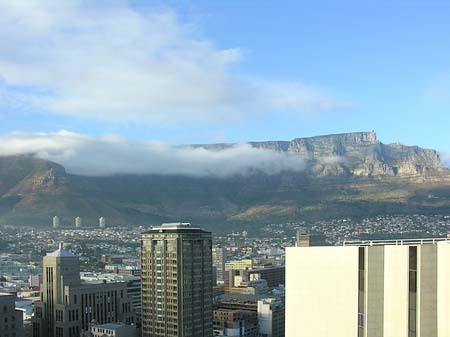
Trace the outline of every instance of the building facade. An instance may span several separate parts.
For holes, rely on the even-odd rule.
[[[333,337],[337,336],[356,337],[450,337],[450,243],[449,239],[425,239],[423,240],[407,240],[352,242],[339,247],[295,247],[287,249],[286,320],[286,336],[291,337]]]
[[[187,223],[174,223],[153,227],[150,231],[143,233],[141,237],[142,301],[142,337],[212,337],[212,244],[211,233],[193,227]]]
[[[60,246],[59,250],[48,254],[43,259],[43,282],[41,290],[41,301],[34,304],[34,316],[32,320],[33,337],[78,337],[83,331],[89,331],[89,324],[93,321],[100,323],[122,322],[126,324],[133,324],[135,320],[131,300],[127,293],[126,283],[82,284],[80,277],[79,258]]]
[[[271,298],[267,298],[258,301],[257,306],[258,319],[259,329],[259,337],[285,337],[285,307],[284,303],[281,299]]]
[[[0,337],[24,337],[23,318],[23,312],[16,309],[15,302],[15,295],[7,293],[0,293]]]
[[[253,337],[258,337],[258,314],[254,311],[238,309],[220,308],[214,308],[214,336]]]
[[[217,245],[212,247],[212,251],[213,265],[216,269],[216,281],[219,283],[223,283],[225,280],[225,265],[227,257],[227,252],[225,248]]]

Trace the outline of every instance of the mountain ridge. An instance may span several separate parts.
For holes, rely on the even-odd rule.
[[[83,176],[67,173],[62,165],[30,155],[0,157],[0,224],[31,225],[50,225],[52,215],[59,215],[64,223],[70,224],[75,216],[81,216],[93,226],[101,215],[106,217],[111,224],[155,224],[162,221],[183,220],[211,224],[225,223],[311,220],[332,217],[352,217],[370,214],[420,212],[425,213],[450,213],[450,170],[444,167],[437,151],[398,143],[384,144],[377,139],[375,132],[357,132],[351,133],[300,138],[287,141],[248,142],[253,147],[287,153],[302,157],[306,167],[300,172],[286,171],[272,175],[256,170],[250,173],[225,177],[204,176],[196,177],[177,175],[116,175],[100,177]],[[236,144],[197,144],[189,146],[219,151]]]

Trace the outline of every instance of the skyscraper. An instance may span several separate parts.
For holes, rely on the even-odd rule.
[[[19,337],[24,337],[23,320],[23,314],[20,310],[16,310],[15,304],[15,300],[16,296],[12,294],[0,292],[0,336]]]
[[[82,227],[82,218],[80,217],[76,217],[75,220],[75,227],[78,228]]]
[[[353,337],[370,337],[374,336],[387,337],[450,337],[450,325],[448,317],[450,310],[450,239],[441,239],[366,241],[351,242],[342,247],[297,247],[287,248],[286,319],[286,337],[344,336]]]
[[[100,217],[99,220],[99,227],[101,228],[105,228],[106,226],[106,221],[104,217]]]
[[[192,226],[188,223],[172,223],[154,227],[141,235],[142,297],[142,331],[143,337],[211,337],[213,333],[212,322],[212,244],[211,233]]]
[[[216,279],[219,283],[223,283],[225,279],[225,265],[227,257],[227,252],[225,248],[218,245],[217,245],[212,248],[213,267],[214,265],[216,268]]]
[[[53,228],[55,228],[55,229],[60,227],[60,220],[58,216],[54,216],[53,219]]]
[[[127,294],[127,287],[125,282],[99,284],[93,285],[82,284],[80,277],[80,271],[79,258],[65,249],[60,245],[59,249],[43,257],[43,282],[41,290],[41,301],[34,304],[34,316],[32,320],[32,327],[33,337],[72,337],[79,336],[82,331],[88,331],[90,323],[94,320],[99,323],[122,322],[126,324],[134,323],[135,319],[131,303],[131,299]]]

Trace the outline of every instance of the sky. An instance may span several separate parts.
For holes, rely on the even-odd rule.
[[[375,130],[383,143],[397,142],[437,149],[445,161],[449,160],[450,144],[448,133],[450,122],[450,1],[362,1],[205,1],[104,1],[70,0],[64,1],[36,0],[18,1],[0,0],[0,136],[4,144],[2,153],[19,152],[28,146],[45,156],[81,156],[88,143],[104,144],[119,143],[123,149],[151,147],[150,156],[154,156],[154,149],[171,148],[175,144],[283,140],[325,134]],[[234,150],[248,151],[245,146]]]

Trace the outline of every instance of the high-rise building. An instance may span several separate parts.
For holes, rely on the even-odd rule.
[[[99,227],[101,228],[105,228],[106,226],[106,221],[104,217],[100,217],[99,220]]]
[[[310,245],[310,235],[300,230],[298,230],[297,233],[297,247],[309,247]]]
[[[450,238],[440,239],[369,241],[350,242],[338,247],[299,247],[287,248],[286,321],[286,336],[291,337],[343,336],[350,337],[450,337],[450,322],[448,314],[450,310]]]
[[[76,217],[75,220],[75,227],[77,228],[81,228],[82,226],[82,218],[80,217]]]
[[[143,233],[141,237],[142,301],[142,337],[212,337],[212,242],[211,233],[198,228],[193,227],[188,223],[173,223],[154,227],[149,231]]]
[[[60,218],[58,216],[54,216],[53,219],[53,228],[55,228],[55,229],[60,227]]]
[[[258,301],[257,308],[258,317],[259,333],[259,337],[285,337],[285,307],[284,303],[281,299],[273,298],[266,298]]]
[[[59,249],[43,257],[43,282],[41,290],[41,301],[34,304],[34,316],[32,320],[33,337],[73,337],[78,336],[84,331],[88,331],[90,323],[94,320],[98,323],[105,323],[120,322],[131,325],[135,320],[131,300],[127,293],[127,287],[125,282],[94,284],[82,284],[80,277],[80,271],[79,258],[60,246]]]
[[[0,293],[0,336],[19,337],[24,337],[23,316],[23,312],[19,310],[16,310],[15,303],[15,295],[7,293]]]
[[[223,283],[225,280],[225,265],[227,257],[227,252],[225,248],[220,246],[221,245],[214,245],[212,249],[212,253],[213,265],[216,269],[216,279],[219,283]]]

